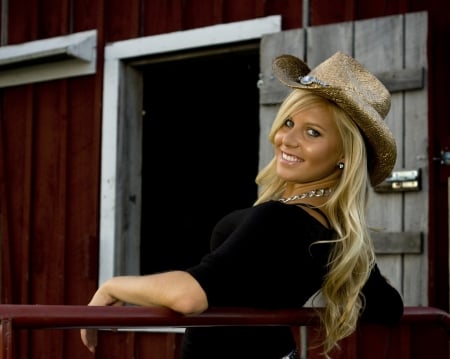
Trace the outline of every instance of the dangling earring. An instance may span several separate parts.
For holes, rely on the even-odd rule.
[[[342,169],[340,170],[344,169],[345,165],[343,162],[339,162],[341,163],[337,163],[339,164],[337,165],[339,169]]]

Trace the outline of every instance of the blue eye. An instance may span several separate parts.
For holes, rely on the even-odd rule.
[[[293,128],[294,126],[294,122],[292,120],[288,118],[288,119],[285,120],[284,125],[290,128]]]
[[[308,135],[312,136],[313,137],[319,137],[321,134],[317,131],[315,129],[309,128],[307,131]]]

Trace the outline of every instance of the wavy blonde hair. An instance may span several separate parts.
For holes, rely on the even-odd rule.
[[[336,233],[329,259],[327,274],[321,288],[321,292],[325,300],[325,308],[319,312],[323,329],[324,338],[323,342],[324,354],[328,359],[328,353],[343,339],[355,331],[360,313],[364,305],[364,300],[361,291],[369,276],[375,261],[375,256],[366,221],[366,213],[368,198],[369,180],[367,170],[367,154],[364,140],[358,128],[352,119],[341,109],[335,104],[308,91],[294,89],[282,103],[273,123],[269,136],[270,141],[274,145],[274,136],[286,119],[304,108],[315,105],[329,107],[335,120],[342,139],[345,162],[345,169],[336,187],[323,207],[333,228]],[[274,157],[268,165],[259,172],[256,181],[260,189],[259,196],[255,204],[277,199],[281,197],[286,185],[285,181],[276,174],[276,161]]]

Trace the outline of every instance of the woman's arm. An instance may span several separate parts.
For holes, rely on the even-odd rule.
[[[123,276],[115,277],[105,282],[97,291],[88,304],[93,306],[120,305],[123,303],[128,303],[143,306],[163,306],[184,314],[191,314],[203,312],[208,306],[207,298],[205,293],[199,284],[189,273],[182,271],[170,271],[156,274],[141,276]]]
[[[207,309],[208,305],[206,294],[200,285],[189,273],[182,271],[170,271],[156,274],[141,276],[121,276],[112,278],[100,286],[92,298],[88,305],[91,306],[108,306],[121,305],[128,303],[143,306],[163,306],[184,314],[191,314],[200,313]],[[84,344],[90,351],[94,352],[97,344],[97,331],[92,329],[81,329],[81,338]]]

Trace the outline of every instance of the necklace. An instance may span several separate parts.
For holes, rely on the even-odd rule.
[[[280,198],[279,201],[283,203],[285,203],[296,200],[314,197],[325,197],[331,194],[332,190],[329,188],[324,188],[320,189],[317,189],[306,192],[301,194],[295,195],[285,198]]]

